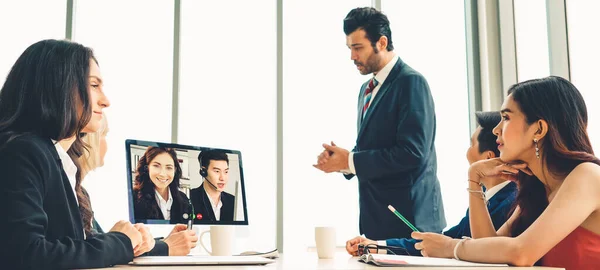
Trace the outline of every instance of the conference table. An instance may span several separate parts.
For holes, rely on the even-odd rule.
[[[426,269],[447,270],[484,269],[490,270],[515,269],[537,269],[542,270],[549,269],[564,269],[562,268],[536,267],[380,267],[363,263],[358,261],[358,257],[353,257],[342,251],[337,251],[333,259],[319,259],[315,251],[308,251],[303,253],[291,254],[280,254],[279,258],[275,259],[275,263],[265,265],[245,266],[238,265],[224,266],[198,266],[141,266],[119,265],[104,269],[126,268],[133,270],[137,268],[141,270],[170,269],[168,270],[185,269],[197,269],[234,270],[326,270],[340,270],[345,269],[355,270],[370,269],[372,270],[377,269],[417,269],[421,270]]]

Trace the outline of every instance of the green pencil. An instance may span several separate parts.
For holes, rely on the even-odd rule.
[[[391,211],[399,218],[409,227],[410,227],[413,231],[418,232],[420,231],[413,225],[397,211],[393,206],[389,205],[388,204],[388,209]]]

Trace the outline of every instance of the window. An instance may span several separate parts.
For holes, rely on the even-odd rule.
[[[2,50],[0,50],[0,89],[4,82],[10,69],[14,64],[19,56],[24,52],[27,47],[35,43],[44,39],[64,39],[66,26],[66,0],[60,0],[42,1],[25,0],[21,1],[0,1],[0,36],[2,40]]]
[[[235,0],[226,2],[216,1],[182,1],[181,26],[181,55],[178,142],[184,144],[240,150],[242,155],[247,202],[250,237],[241,240],[249,240],[249,247],[258,250],[269,250],[274,248],[276,243],[276,164],[276,1],[255,1]],[[235,243],[237,248],[244,247],[244,243]],[[247,10],[260,10],[256,14]]]
[[[467,80],[466,43],[464,1],[460,0],[444,1],[412,1],[382,0],[382,11],[387,14],[391,24],[392,34],[396,52],[403,61],[421,73],[428,81],[435,103],[437,128],[436,133],[437,173],[441,186],[447,224],[451,226],[458,224],[468,206],[468,193],[466,193],[468,164],[465,154],[469,146],[469,119],[470,113],[468,109],[469,101]]]
[[[346,45],[346,37],[343,31],[343,20],[351,9],[362,6],[370,6],[371,0],[346,0],[330,1],[307,0],[303,1],[286,1],[283,7],[283,102],[284,194],[284,252],[305,251],[308,246],[315,246],[314,228],[318,226],[336,226],[337,246],[344,246],[346,240],[358,234],[358,190],[356,177],[349,182],[339,173],[326,174],[311,166],[316,163],[318,154],[323,150],[322,143],[328,143],[332,140],[341,147],[351,150],[354,145],[357,131],[356,122],[356,105],[358,93],[362,83],[368,80],[368,76],[361,76],[350,59],[350,51]]]
[[[598,50],[600,43],[595,34],[600,23],[600,17],[597,15],[600,10],[600,2],[596,1],[576,1],[570,0],[566,2],[567,8],[569,48],[571,76],[571,80],[582,94],[586,102],[588,113],[588,132],[593,147],[597,154],[600,149],[600,109],[596,104],[600,95],[598,92],[597,73],[597,66],[600,61],[600,53]]]
[[[142,0],[122,1],[114,0],[104,1],[76,1],[74,40],[94,49],[105,82],[104,89],[112,105],[106,111],[110,130],[107,137],[108,149],[104,167],[84,183],[89,191],[97,220],[106,229],[110,229],[115,222],[121,219],[128,219],[127,178],[125,152],[125,138],[166,142],[171,142],[171,132],[173,29],[173,3],[169,1],[148,1]]]
[[[546,0],[514,0],[514,10],[516,49],[517,58],[518,82],[549,76],[550,74],[548,40],[546,10]]]

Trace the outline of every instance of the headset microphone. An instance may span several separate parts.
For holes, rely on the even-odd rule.
[[[206,176],[205,178],[206,182],[208,182],[210,186],[211,186],[216,190],[214,191],[218,191],[218,188],[213,184],[211,182]]]
[[[216,190],[214,191],[218,191],[218,189],[208,178],[208,174],[205,168],[203,167],[201,167],[199,172],[200,174],[209,184],[211,186]]]
[[[208,176],[207,167],[209,163],[205,163],[204,160],[205,162],[203,155],[204,151],[203,151],[198,155],[198,159],[200,163],[200,168],[199,173],[209,184],[209,185],[213,187],[215,191],[219,191],[216,185],[213,184],[208,178]],[[205,165],[207,166],[202,166]]]
[[[198,160],[200,164],[200,168],[199,173],[205,180],[204,182],[207,182],[215,191],[219,191],[218,187],[212,183],[209,179],[207,169],[206,167],[207,165],[204,161],[203,155],[204,151],[202,151],[198,156]],[[215,219],[213,214],[211,217],[210,213],[212,212],[209,208],[209,203],[206,203],[204,194],[201,196],[204,207],[206,211],[205,213],[206,217],[202,217],[204,216],[200,213],[197,213],[196,218],[196,219],[201,220],[204,218],[207,218],[207,220],[211,221]],[[205,163],[206,166],[201,166]]]

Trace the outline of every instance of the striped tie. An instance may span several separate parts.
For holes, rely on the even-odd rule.
[[[368,86],[365,92],[364,101],[363,111],[362,114],[363,118],[367,111],[367,110],[369,107],[372,95],[372,92],[377,85],[378,85],[378,81],[373,77],[369,82]]]

